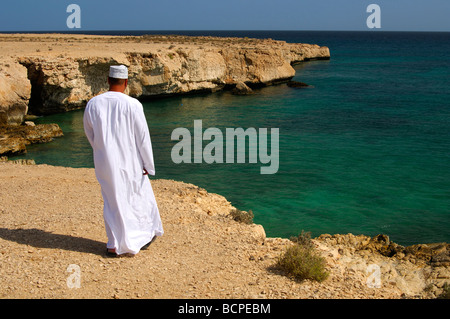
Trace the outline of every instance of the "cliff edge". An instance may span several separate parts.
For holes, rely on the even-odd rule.
[[[42,115],[67,111],[84,107],[89,98],[108,90],[106,79],[110,65],[123,64],[129,66],[129,82],[128,95],[139,98],[204,91],[212,92],[234,87],[239,83],[244,83],[249,86],[266,85],[291,79],[295,74],[292,64],[313,59],[330,59],[329,48],[311,44],[294,44],[267,39],[172,36],[110,36],[59,34],[1,34],[0,39],[2,49],[0,53],[0,124],[20,124],[26,114]]]
[[[0,298],[171,298],[184,299],[203,298],[250,299],[331,298],[359,299],[438,298],[447,289],[450,276],[449,245],[444,243],[412,246],[402,248],[392,243],[384,235],[372,237],[348,234],[323,235],[313,239],[314,247],[325,259],[329,277],[322,282],[307,280],[299,282],[288,277],[275,267],[278,258],[292,242],[288,239],[267,237],[262,225],[238,223],[230,216],[233,205],[223,197],[191,184],[169,180],[151,180],[160,211],[165,233],[145,250],[130,258],[109,258],[105,257],[106,237],[102,215],[103,204],[99,185],[95,177],[94,169],[57,167],[45,165],[23,165],[0,162],[0,213],[2,220],[0,231]],[[73,285],[73,269],[78,269],[79,287]]]

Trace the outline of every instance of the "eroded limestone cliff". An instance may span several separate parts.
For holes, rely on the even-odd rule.
[[[21,124],[26,114],[41,115],[68,111],[83,107],[90,98],[107,90],[107,77],[109,66],[115,64],[126,64],[129,68],[129,80],[128,95],[139,98],[203,91],[211,92],[234,87],[239,83],[244,83],[250,86],[271,84],[291,79],[295,74],[292,64],[313,59],[330,59],[329,48],[310,44],[294,44],[269,39],[261,40],[254,39],[172,36],[149,36],[131,37],[43,34],[37,35],[13,34],[1,36],[2,50],[0,54],[0,124]]]

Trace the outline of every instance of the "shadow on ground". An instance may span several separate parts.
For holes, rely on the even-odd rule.
[[[95,240],[63,234],[57,234],[33,228],[34,229],[14,229],[0,228],[0,238],[10,241],[16,242],[20,244],[27,245],[38,248],[60,249],[77,252],[103,255],[106,248],[106,244]]]

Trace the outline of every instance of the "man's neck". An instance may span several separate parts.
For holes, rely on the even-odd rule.
[[[124,93],[125,90],[126,89],[121,86],[110,86],[109,91],[117,92],[122,93]]]

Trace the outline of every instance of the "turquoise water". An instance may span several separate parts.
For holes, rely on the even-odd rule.
[[[238,36],[268,37],[294,42],[316,43],[329,46],[332,54],[331,61],[313,61],[298,65],[295,79],[310,84],[311,88],[293,89],[283,84],[260,89],[252,96],[235,96],[227,92],[204,95],[166,98],[143,103],[152,137],[157,173],[156,178],[168,178],[192,183],[225,196],[236,208],[254,211],[255,222],[263,225],[268,236],[286,237],[299,234],[302,230],[309,231],[315,236],[322,233],[387,234],[394,241],[402,245],[450,240],[450,57],[450,33],[324,32],[243,32],[230,34]],[[192,131],[196,119],[203,120],[203,130],[209,127],[226,128],[279,128],[280,169],[274,175],[260,175],[262,164],[174,164],[171,159],[171,149],[177,143],[169,138],[176,127],[186,127]],[[30,146],[26,157],[41,163],[77,167],[93,167],[92,152],[83,132],[82,120],[83,110],[41,118],[37,122],[57,122],[66,135],[48,144]],[[214,35],[231,35],[226,33],[210,32]]]

